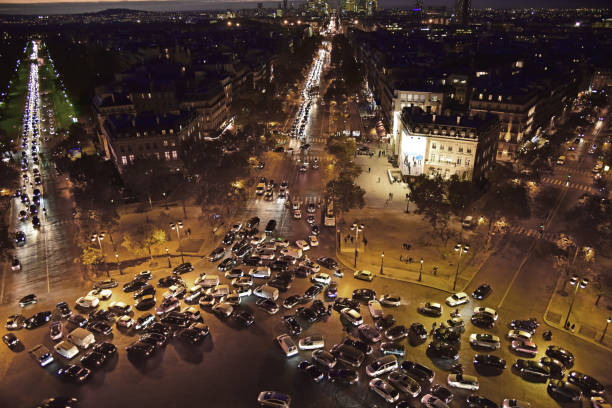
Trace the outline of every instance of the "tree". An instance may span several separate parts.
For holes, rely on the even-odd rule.
[[[124,234],[124,238],[121,245],[128,250],[138,255],[145,255],[151,258],[155,249],[163,245],[166,241],[166,234],[164,230],[153,226],[149,224],[143,224],[131,231]]]
[[[595,303],[596,307],[598,305],[602,297],[608,297],[612,296],[612,275],[605,272],[603,272],[596,275],[593,281],[593,286],[595,291],[597,295]]]
[[[579,204],[567,211],[565,216],[568,233],[574,237],[576,241],[595,248],[604,253],[612,248],[612,205],[608,199],[604,199],[597,196],[587,195]]]
[[[448,185],[448,191],[447,195],[451,210],[457,215],[463,218],[465,210],[471,206],[478,198],[479,192],[473,182],[460,180],[458,176],[453,175]]]
[[[102,252],[100,248],[89,245],[82,249],[82,252],[80,256],[80,260],[82,264],[87,265],[100,265],[103,261],[103,256]]]
[[[19,187],[19,172],[12,166],[10,166],[0,160],[0,189],[6,189],[11,190],[15,189]]]
[[[351,137],[341,134],[340,136],[334,137],[329,137],[327,140],[327,151],[336,157],[341,166],[346,164],[352,161],[355,155],[356,151],[356,145],[355,140]]]
[[[439,176],[432,178],[422,175],[415,178],[409,179],[408,183],[410,191],[409,196],[410,201],[417,205],[416,213],[422,215],[424,219],[430,223],[434,232],[438,234],[445,244],[450,237],[450,232],[448,226],[451,207],[446,198],[446,187],[443,179]]]
[[[340,173],[338,177],[328,182],[326,186],[326,199],[332,199],[334,203],[334,207],[343,212],[347,212],[354,208],[362,208],[365,204],[364,198],[365,192],[361,187],[355,184],[353,179],[348,175],[344,173]]]
[[[489,219],[489,225],[488,229],[489,239],[493,223],[504,217],[511,219],[516,218],[527,218],[530,214],[530,204],[527,190],[521,184],[510,181],[506,181],[499,185],[491,187],[487,193],[482,197],[482,210]]]
[[[0,261],[5,260],[5,261],[11,258],[11,256],[9,256],[14,248],[14,242],[9,233],[9,229],[7,225],[0,225]]]

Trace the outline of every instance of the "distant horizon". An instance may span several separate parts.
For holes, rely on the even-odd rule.
[[[80,0],[55,1],[51,0],[42,0],[35,2],[24,0],[5,0],[0,3],[0,15],[53,15],[95,13],[108,9],[129,9],[133,10],[155,12],[213,10],[220,10],[230,8],[254,8],[260,0],[225,0],[221,1],[213,0],[125,0],[121,1],[111,0],[86,1]],[[537,8],[565,9],[590,8],[609,8],[607,0],[540,0]],[[500,9],[521,8],[533,8],[533,0],[472,0],[472,8],[496,8]],[[380,8],[411,8],[412,0],[380,0]],[[438,7],[442,6],[453,7],[455,0],[423,0],[424,7]],[[263,1],[267,8],[273,7],[280,2],[276,1]],[[289,2],[297,5],[302,3],[306,0],[290,0]]]

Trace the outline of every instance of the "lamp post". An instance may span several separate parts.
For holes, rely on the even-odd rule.
[[[455,247],[455,251],[458,252],[458,259],[455,277],[453,286],[453,290],[456,290],[456,285],[458,277],[459,270],[461,258],[463,253],[467,253],[469,250],[469,245],[465,245],[461,243],[458,243]]]
[[[381,254],[381,261],[380,274],[383,275],[384,275],[383,269],[384,263],[384,257],[385,255],[383,251]]]
[[[606,321],[606,324],[599,342],[602,343],[605,337],[608,327],[608,326],[612,321],[612,317],[608,317]]]
[[[180,243],[181,237],[181,235],[180,230],[184,227],[182,222],[183,221],[179,220],[175,223],[170,222],[170,229],[175,230],[177,233],[178,243],[181,256],[181,262],[185,264],[184,260],[183,251]]]
[[[418,280],[420,283],[422,280],[422,273],[424,260],[422,257],[420,260],[420,268]]]
[[[165,249],[167,255],[168,263],[168,267],[171,268],[171,264],[170,260],[169,249],[167,246]]]
[[[351,231],[355,231],[355,242],[354,263],[354,267],[356,268],[358,253],[358,242],[359,232],[364,230],[366,225],[362,224],[353,223],[350,228]]]
[[[165,201],[165,209],[168,210],[169,208],[168,209],[167,196],[167,192],[163,191],[165,192],[162,192],[163,197]]]
[[[115,256],[117,264],[118,270],[121,276],[122,272],[119,258],[119,254],[117,253],[115,253]]]
[[[104,240],[105,234],[106,233],[102,232],[98,233],[94,232],[91,237],[91,241],[94,242],[98,241],[97,242],[99,246],[103,259],[103,261],[106,267],[107,276],[110,277],[110,275],[108,265],[106,262],[106,260],[105,256],[101,242]]]
[[[570,280],[570,285],[575,286],[574,292],[566,318],[564,323],[564,327],[567,328],[569,324],[569,320],[574,304],[578,290],[586,288],[588,286],[589,280],[585,278],[581,280],[579,276],[574,275]]]

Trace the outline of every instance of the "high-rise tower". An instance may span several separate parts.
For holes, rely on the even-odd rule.
[[[455,0],[455,8],[454,12],[457,23],[461,25],[467,25],[469,21],[470,10],[471,6],[471,0]]]

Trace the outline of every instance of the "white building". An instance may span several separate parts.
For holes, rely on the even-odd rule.
[[[397,149],[400,133],[402,119],[401,118],[402,112],[404,108],[418,107],[426,113],[436,114],[440,115],[444,96],[443,92],[417,91],[410,91],[394,90],[391,107],[392,127],[392,136],[395,147],[395,152],[397,155]]]

